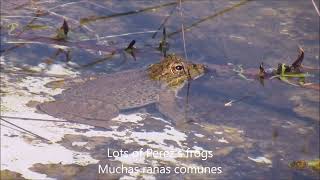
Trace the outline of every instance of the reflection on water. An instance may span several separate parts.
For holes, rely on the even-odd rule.
[[[264,63],[265,68],[277,67],[278,63],[291,64],[297,57],[297,47],[303,47],[305,55],[303,65],[309,68],[311,77],[306,77],[306,82],[319,83],[319,27],[318,16],[311,1],[205,1],[182,0],[181,9],[178,2],[170,1],[128,1],[124,2],[112,1],[29,1],[20,0],[13,2],[4,0],[1,4],[1,109],[2,118],[49,139],[55,143],[42,142],[1,120],[1,138],[4,142],[0,148],[7,152],[11,152],[12,156],[1,155],[1,170],[9,169],[8,177],[21,175],[26,178],[43,178],[47,176],[57,178],[125,178],[134,177],[167,179],[186,178],[267,179],[318,179],[318,169],[311,166],[319,157],[319,91],[293,86],[275,79],[270,80],[266,79],[263,86],[255,77],[247,76],[248,72],[257,72],[260,64]],[[36,106],[45,101],[52,100],[52,96],[61,93],[63,82],[84,75],[111,74],[125,70],[140,70],[158,62],[163,57],[163,47],[170,53],[184,55],[181,24],[183,23],[187,55],[190,61],[207,65],[209,69],[205,75],[189,83],[177,94],[181,108],[187,109],[186,114],[193,117],[194,122],[182,127],[175,126],[152,106],[129,110],[110,122],[110,128],[102,129],[64,122],[35,121],[38,119],[54,119],[35,110]],[[125,164],[129,166],[141,167],[222,167],[222,174],[194,173],[133,173],[113,174],[97,174],[98,164],[116,167]],[[176,151],[190,149],[198,151],[213,151],[214,157],[207,160],[174,156],[166,158],[147,157],[146,154],[136,160],[133,156],[118,158],[107,158],[108,150],[117,151],[121,149],[131,152],[138,151],[142,148],[146,149]],[[64,19],[68,22],[69,31],[67,40],[54,40],[56,29],[60,28]],[[11,149],[22,149],[27,148],[33,153],[33,161],[14,153]],[[34,157],[35,153],[64,155],[61,160],[54,160],[43,157]],[[185,107],[187,94],[189,107]],[[44,85],[54,81],[54,86]],[[134,46],[128,44],[135,40]],[[231,106],[224,105],[231,101]],[[166,33],[162,33],[165,26]]]

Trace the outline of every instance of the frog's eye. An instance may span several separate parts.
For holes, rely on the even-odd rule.
[[[177,71],[180,71],[184,69],[185,68],[181,65],[176,65],[175,68]]]
[[[183,64],[184,63],[179,63],[181,62],[172,64],[170,68],[172,73],[175,74],[182,74],[180,73],[184,72],[184,68],[185,68]]]

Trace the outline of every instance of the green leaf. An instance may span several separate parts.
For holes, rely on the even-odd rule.
[[[280,78],[280,80],[286,83],[294,86],[298,86],[298,85],[290,82],[287,77],[283,76],[278,77]]]

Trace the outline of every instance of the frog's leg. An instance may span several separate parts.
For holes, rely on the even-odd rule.
[[[174,91],[168,90],[164,91],[159,94],[159,102],[157,103],[157,107],[160,112],[165,116],[174,122],[172,122],[175,126],[179,127],[183,127],[187,125],[189,121],[190,120],[188,116],[187,117],[186,108],[188,106],[182,107],[180,107],[177,101],[177,99]]]
[[[94,99],[80,98],[75,99],[63,99],[55,101],[50,102],[46,102],[38,106],[38,109],[50,115],[55,117],[64,119],[73,122],[96,126],[100,127],[109,128],[109,124],[108,121],[115,117],[119,114],[119,110],[115,105],[106,103],[107,102],[96,100],[98,99]]]

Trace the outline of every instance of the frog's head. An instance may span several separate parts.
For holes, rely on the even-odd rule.
[[[181,86],[186,82],[191,79],[195,79],[199,77],[204,74],[205,68],[205,66],[201,64],[193,64],[189,62],[187,62],[180,57],[173,54],[170,54],[160,62],[156,64],[151,65],[148,69],[149,77],[154,80],[158,80],[163,82],[167,84],[169,87],[173,87],[173,88]]]

